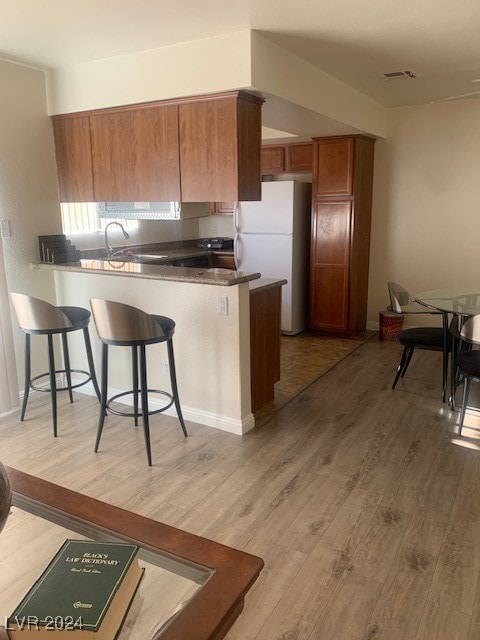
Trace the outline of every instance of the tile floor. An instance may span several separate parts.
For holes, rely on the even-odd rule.
[[[275,386],[275,399],[255,415],[257,424],[288,403],[308,386],[368,340],[379,335],[375,331],[367,331],[354,338],[335,338],[316,335],[306,330],[297,336],[281,336],[281,377]]]

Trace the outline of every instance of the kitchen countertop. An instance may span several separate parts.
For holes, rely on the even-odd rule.
[[[79,273],[113,275],[127,277],[152,279],[222,286],[231,286],[259,279],[262,275],[258,273],[249,273],[219,268],[182,267],[146,264],[128,261],[85,259],[77,263],[52,264],[48,263],[31,263],[31,269],[38,269],[75,272]]]
[[[260,277],[260,278],[253,280],[249,282],[249,289],[251,294],[257,293],[263,291],[287,284],[287,279],[282,279]]]

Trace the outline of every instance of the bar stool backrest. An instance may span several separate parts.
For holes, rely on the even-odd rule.
[[[480,344],[480,315],[474,315],[467,319],[462,328],[460,332],[461,338],[465,341],[474,344]]]
[[[150,341],[165,338],[165,333],[160,324],[156,321],[155,317],[137,308],[122,303],[100,299],[91,299],[90,302],[98,335],[101,340],[110,343],[129,343],[140,341]]]
[[[25,331],[30,332],[54,332],[59,330],[71,328],[73,325],[64,313],[58,308],[43,300],[39,299],[23,294],[11,292],[10,294],[17,317],[20,328]]]

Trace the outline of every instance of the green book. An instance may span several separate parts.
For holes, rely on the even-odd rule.
[[[136,558],[138,547],[130,544],[73,540],[66,540],[40,577],[34,584],[9,618],[7,628],[10,639],[46,638],[50,634],[56,639],[80,637],[85,640],[113,640],[118,634],[143,573]]]

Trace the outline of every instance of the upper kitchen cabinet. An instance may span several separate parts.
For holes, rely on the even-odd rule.
[[[260,167],[261,129],[261,100],[248,94],[235,92],[93,111],[80,114],[66,114],[53,117],[61,201],[183,201],[187,202],[257,200],[261,197]]]
[[[293,173],[312,173],[313,165],[313,143],[302,143],[285,145],[285,171]]]
[[[324,197],[325,196],[351,196],[353,187],[353,166],[355,138],[351,137],[340,137],[336,138],[327,138],[321,139],[315,146],[314,164],[315,164],[312,196]]]
[[[237,204],[238,202],[231,201],[227,202],[217,202],[211,203],[211,213],[218,215],[234,215]]]
[[[134,201],[181,201],[180,178],[180,165],[178,119],[178,105],[168,105],[150,108],[132,110],[133,149]]]
[[[90,131],[90,125],[88,116],[72,118],[58,119],[53,119],[53,127],[58,174],[60,202],[89,202],[94,201],[94,189]]]
[[[95,201],[111,200],[116,201],[132,201],[134,180],[133,173],[133,157],[132,150],[133,144],[131,120],[131,112],[121,113],[115,112],[90,116],[90,122],[92,149],[92,162],[93,168]]]
[[[174,105],[170,105],[94,114],[90,116],[95,201],[169,201],[180,200],[179,144],[178,139],[178,108]]]
[[[262,175],[286,173],[312,173],[313,161],[313,142],[304,142],[302,143],[297,143],[277,145],[267,145],[262,147],[261,158],[261,171]]]
[[[261,171],[262,175],[276,174],[285,172],[285,150],[284,146],[263,146],[261,152]]]
[[[58,116],[53,118],[60,196],[61,201],[167,201],[180,200],[180,180],[178,126],[178,107],[174,105],[116,109],[93,112],[79,116],[74,115]]]
[[[182,201],[214,201],[261,200],[260,163],[261,135],[261,101],[255,97],[241,92],[228,93],[187,100],[179,104],[180,167],[181,174]]]

